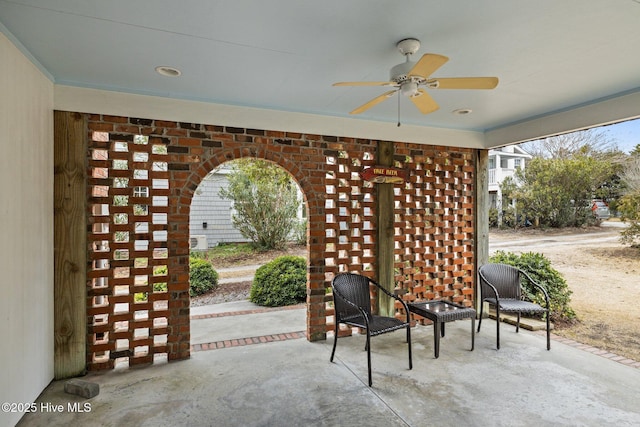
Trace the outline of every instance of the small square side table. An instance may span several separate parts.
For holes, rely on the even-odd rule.
[[[476,311],[472,308],[465,307],[451,302],[439,300],[409,303],[408,305],[409,311],[426,318],[432,321],[434,326],[434,348],[435,358],[439,358],[439,346],[440,336],[445,337],[445,323],[448,322],[467,318],[471,318],[471,352],[474,348],[475,332],[475,325]]]

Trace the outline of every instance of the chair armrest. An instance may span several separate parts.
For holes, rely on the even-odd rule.
[[[546,304],[546,308],[550,310],[549,298],[548,294],[545,288],[541,285],[535,281],[525,272],[521,270],[520,269],[520,273],[525,276],[525,277],[531,284],[542,292],[544,296]]]
[[[489,287],[492,291],[494,295],[493,295],[496,300],[499,300],[499,295],[497,290],[495,286],[490,283],[484,276],[481,271],[477,271],[481,279],[480,287],[480,291],[482,294],[482,291],[483,283]],[[480,296],[483,300],[487,298],[486,296],[482,295]]]
[[[383,287],[373,279],[369,279],[371,283],[373,283],[377,288],[381,290],[387,295],[392,298],[393,298],[398,301],[402,304],[404,309],[407,316],[407,322],[410,322],[410,316],[408,306],[406,302],[396,294],[392,293]]]

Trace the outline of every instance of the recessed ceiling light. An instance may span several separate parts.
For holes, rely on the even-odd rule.
[[[173,67],[165,66],[159,66],[155,68],[156,72],[164,76],[171,77],[177,77],[181,75],[181,71],[178,69]]]
[[[459,115],[467,115],[472,113],[472,109],[468,108],[461,108],[452,111],[452,114]]]

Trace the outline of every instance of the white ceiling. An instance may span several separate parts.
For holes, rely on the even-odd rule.
[[[403,0],[335,0],[313,1],[289,0],[178,0],[0,0],[0,28],[51,75],[56,84],[230,105],[337,118],[381,122],[395,127],[399,108],[395,96],[354,118],[348,112],[389,89],[377,87],[331,87],[335,81],[388,80],[389,68],[405,60],[394,45],[403,38],[416,37],[423,43],[415,59],[425,53],[438,53],[451,58],[433,77],[496,76],[501,80],[496,90],[434,90],[429,92],[442,108],[434,113],[422,116],[407,99],[402,99],[400,114],[403,125],[481,132],[494,137],[496,143],[562,130],[640,116],[640,27],[640,0]],[[155,73],[155,66],[173,66],[183,71],[181,77],[171,78]],[[457,108],[471,108],[474,113],[462,116],[450,113]],[[507,131],[528,129],[519,136]]]

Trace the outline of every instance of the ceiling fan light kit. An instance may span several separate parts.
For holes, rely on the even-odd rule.
[[[438,103],[422,88],[433,89],[494,89],[498,83],[498,77],[468,77],[446,78],[431,78],[432,74],[448,61],[448,57],[441,55],[428,53],[423,55],[416,63],[410,60],[411,56],[420,49],[420,41],[414,38],[408,38],[400,41],[396,45],[399,52],[405,56],[405,61],[391,68],[390,73],[390,82],[343,82],[335,83],[334,86],[391,86],[397,89],[379,96],[350,112],[350,114],[360,114],[398,92],[410,99],[423,114],[428,114],[439,109]]]

